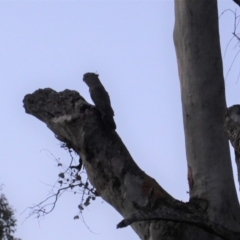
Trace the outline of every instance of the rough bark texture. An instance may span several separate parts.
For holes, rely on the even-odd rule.
[[[235,159],[237,167],[238,177],[238,181],[240,185],[240,105],[233,105],[232,107],[228,108],[225,118],[225,128],[227,132],[229,139],[235,151]]]
[[[101,197],[115,208],[115,209],[126,219],[117,225],[120,227],[131,225],[141,239],[151,240],[160,239],[194,239],[215,239],[240,239],[240,234],[229,230],[209,220],[206,214],[207,204],[192,200],[188,203],[183,203],[172,198],[157,182],[142,171],[133,160],[117,133],[106,128],[99,111],[93,106],[89,104],[75,91],[66,90],[58,93],[51,89],[47,88],[38,90],[32,94],[26,95],[23,101],[26,112],[36,117],[47,124],[47,125],[54,133],[58,139],[66,143],[70,146],[80,155],[89,178],[91,182]]]
[[[175,18],[174,40],[177,56],[181,88],[183,114],[187,157],[190,194],[190,199],[197,199],[206,200],[208,204],[207,214],[209,219],[229,228],[237,230],[240,226],[239,215],[240,217],[239,205],[234,184],[228,143],[226,135],[223,125],[224,116],[226,109],[225,92],[219,38],[218,23],[217,0],[203,0],[199,1],[193,0],[175,0]]]

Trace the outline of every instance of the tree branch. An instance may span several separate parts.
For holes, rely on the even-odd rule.
[[[156,181],[143,172],[134,161],[118,135],[115,131],[108,131],[102,121],[102,117],[96,108],[88,103],[75,91],[66,90],[58,93],[50,88],[45,89],[40,89],[31,94],[26,95],[23,101],[26,112],[34,116],[45,123],[54,133],[58,139],[72,147],[81,157],[84,166],[88,175],[89,180],[103,199],[109,203],[120,213],[125,217],[137,211],[131,202],[135,201],[140,206],[150,206],[154,207],[156,200],[173,201],[173,198],[163,189],[158,185]]]
[[[185,233],[193,229],[186,227],[186,223],[192,223],[193,215],[199,218],[194,222],[198,227],[196,231],[205,231],[208,226],[199,224],[207,220],[198,216],[197,211],[194,207],[176,200],[167,193],[157,182],[142,171],[133,160],[117,133],[114,131],[108,131],[102,121],[101,116],[94,106],[89,104],[75,91],[66,90],[58,93],[51,89],[40,89],[31,94],[26,95],[23,101],[26,112],[45,122],[58,138],[70,146],[78,153],[82,160],[90,181],[101,197],[115,208],[126,220],[119,227],[124,225],[130,224],[138,234],[140,238],[148,236],[150,239],[154,234],[154,230],[148,231],[155,224],[150,221],[138,222],[144,220],[168,220],[160,224],[178,236],[180,230]],[[145,216],[142,218],[136,218],[128,220],[128,216],[134,216],[135,212],[140,212],[140,216]],[[173,231],[171,221],[180,223]],[[186,216],[192,217],[188,222]],[[220,236],[217,230],[213,233],[217,233]]]
[[[121,221],[122,222],[118,223],[117,228],[122,228],[139,221],[156,221],[161,220],[170,221],[178,223],[186,223],[192,225],[194,225],[225,240],[239,240],[240,238],[240,232],[235,232],[228,229],[222,226],[210,221],[206,218],[202,216],[195,214],[187,213],[184,211],[179,211],[178,209],[174,209],[174,210],[167,207],[163,207],[165,208],[160,208],[155,211],[145,214],[144,214],[140,212],[136,213],[130,217]]]

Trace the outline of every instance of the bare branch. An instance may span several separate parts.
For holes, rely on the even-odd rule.
[[[173,212],[173,210],[166,207],[165,208],[161,208],[156,210],[156,211],[144,214],[140,212],[136,213],[130,217],[121,221],[117,226],[117,228],[122,228],[139,221],[157,221],[161,220],[185,223],[196,226],[203,229],[208,232],[213,234],[225,240],[239,240],[240,238],[240,232],[235,232],[225,228],[222,226],[210,221],[202,216],[196,214],[192,214],[177,210],[176,208]]]

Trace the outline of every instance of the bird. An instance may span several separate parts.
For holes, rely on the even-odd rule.
[[[99,75],[94,73],[87,73],[83,75],[83,81],[88,85],[91,98],[95,105],[97,109],[100,113],[102,117],[102,119],[106,126],[110,128],[112,130],[116,130],[116,126],[113,116],[114,118],[114,112],[111,106],[111,103],[110,98],[107,92],[102,84],[99,79]]]

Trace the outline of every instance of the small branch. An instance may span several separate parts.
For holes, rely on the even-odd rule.
[[[66,190],[70,188],[70,186],[66,186],[68,187],[65,187],[58,189],[57,193],[54,194],[48,197],[44,200],[35,206],[29,208],[34,210],[30,213],[29,217],[33,215],[37,214],[37,218],[38,218],[42,215],[40,214],[44,215],[48,214],[53,211],[56,205],[57,201],[60,196],[61,193]],[[53,203],[49,203],[43,206],[41,205],[43,204],[49,200],[49,199],[53,198],[55,198],[54,199]],[[51,209],[46,211],[46,207],[50,205],[52,205]],[[77,185],[73,185],[73,187],[79,186],[79,184],[75,184]],[[37,208],[39,209],[36,209]]]
[[[145,214],[139,212],[135,214],[130,217],[123,220],[119,223],[117,224],[117,228],[122,228],[139,221],[157,221],[162,220],[176,222],[181,223],[185,223],[197,226],[197,227],[201,228],[210,233],[212,233],[219,237],[220,237],[225,240],[240,240],[240,232],[235,232],[225,228],[201,216],[199,216],[195,214],[190,214],[183,212],[179,212],[178,213],[176,209],[172,210],[174,209],[164,208],[166,209],[159,209],[151,213]]]
[[[76,169],[78,170],[76,173],[75,167],[72,165],[74,158],[72,154],[72,150],[63,144],[62,143],[61,147],[68,151],[71,159],[70,164],[67,168],[63,168],[62,163],[49,151],[48,151],[57,163],[58,167],[60,167],[64,170],[58,175],[59,177],[56,183],[52,186],[48,184],[47,185],[52,187],[48,197],[43,201],[33,207],[29,207],[29,209],[32,209],[28,217],[33,215],[37,215],[37,219],[38,218],[45,215],[50,213],[54,210],[56,205],[59,198],[63,192],[69,189],[72,193],[73,188],[78,187],[82,192],[82,196],[80,205],[81,207],[80,211],[84,209],[84,207],[89,205],[91,200],[95,200],[97,196],[97,193],[94,188],[89,183],[88,179],[83,182],[81,174],[83,174],[83,171],[80,172],[81,169]],[[55,200],[49,203],[49,200],[53,198]],[[56,186],[57,183],[60,184],[60,188]],[[57,192],[53,191],[57,188]],[[63,188],[62,185],[67,185]],[[74,191],[74,194],[78,192]]]

